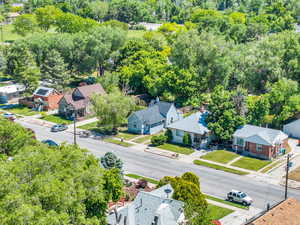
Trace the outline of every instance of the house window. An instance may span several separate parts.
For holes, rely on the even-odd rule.
[[[183,137],[184,136],[184,132],[180,130],[176,130],[176,136]]]
[[[133,125],[134,128],[137,128],[137,124],[135,122]]]
[[[244,139],[240,138],[236,138],[236,145],[240,146],[244,146]]]
[[[263,150],[263,146],[259,144],[256,145],[256,150],[257,152],[261,152]]]

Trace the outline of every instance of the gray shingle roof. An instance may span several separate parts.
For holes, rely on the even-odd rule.
[[[165,118],[167,114],[171,107],[172,107],[173,103],[166,102],[160,101],[155,104],[156,105],[159,107],[160,114],[161,113]]]
[[[133,114],[137,116],[142,122],[143,123],[148,124],[152,124],[157,123],[163,120],[165,120],[165,117],[160,113],[158,105],[154,105],[154,106],[149,107],[146,109],[145,109],[138,111],[134,112]]]
[[[246,140],[244,141],[265,145],[273,145],[279,143],[288,137],[286,134],[279,130],[261,127],[247,124],[237,129],[233,135],[235,137],[243,138]]]
[[[200,113],[202,112],[197,112],[185,118],[174,123],[169,125],[168,128],[170,128],[180,130],[187,132],[192,133],[203,135],[205,133],[209,132],[209,130],[205,121],[206,118],[208,114],[208,112]]]
[[[154,220],[154,217],[157,216],[160,224],[167,225],[179,225],[178,221],[181,217],[183,212],[183,202],[175,200],[168,198],[164,190],[169,188],[172,192],[168,195],[172,196],[173,190],[170,184],[164,186],[151,192],[145,192],[141,191],[132,203],[118,210],[119,215],[121,214],[123,219],[127,215],[127,224],[132,225],[151,225]],[[115,215],[109,215],[108,220],[109,224],[115,224]]]

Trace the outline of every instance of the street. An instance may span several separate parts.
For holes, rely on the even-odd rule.
[[[237,175],[199,166],[160,156],[131,148],[127,148],[113,144],[108,143],[90,138],[83,138],[77,137],[77,142],[79,146],[88,150],[98,158],[105,154],[107,152],[114,152],[117,156],[121,158],[124,163],[124,168],[126,172],[133,173],[152,178],[159,179],[165,176],[178,176],[185,172],[190,171],[195,173],[200,177],[201,191],[221,198],[224,198],[231,189],[235,189],[245,192],[254,199],[253,206],[262,209],[266,208],[267,203],[273,204],[283,199],[284,197],[284,187],[263,182],[250,177]],[[50,132],[49,128],[18,120],[17,122],[28,128],[34,129],[38,140],[51,139],[58,143],[66,142],[72,144],[73,142],[73,134],[67,131],[55,133]],[[300,191],[289,189],[288,196],[300,200]]]

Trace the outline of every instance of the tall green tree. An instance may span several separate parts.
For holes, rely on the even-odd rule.
[[[51,28],[50,27],[55,25],[56,23],[57,18],[62,12],[62,11],[54,6],[44,6],[46,7],[36,9],[35,12],[37,22],[39,26],[42,30],[47,31]]]
[[[115,155],[115,154],[111,152],[107,152],[102,158],[101,156],[100,162],[101,160],[101,165],[106,169],[112,169],[116,168],[120,170],[122,170],[123,164],[122,160]]]
[[[129,114],[133,109],[135,104],[132,98],[128,96],[123,95],[123,93],[116,89],[116,90],[108,94],[104,95],[96,95],[92,97],[93,112],[94,111],[96,115],[96,116],[99,120],[98,124],[101,125],[105,126],[112,129],[114,132],[118,132],[118,127],[126,120],[129,115]]]
[[[232,135],[237,128],[242,125],[246,124],[246,119],[238,113],[236,105],[233,98],[236,93],[225,90],[223,86],[216,86],[211,94],[211,101],[208,107],[209,114],[207,118],[208,127],[219,141],[229,141],[232,137]]]
[[[66,64],[65,65],[64,60],[61,56],[59,52],[55,50],[51,50],[47,56],[46,60],[44,62],[41,66],[41,72],[43,76],[42,79],[46,80],[52,84],[55,88],[59,90],[63,90],[68,84],[70,81],[70,73],[71,72],[67,71]]]
[[[24,14],[17,17],[13,24],[14,29],[13,31],[22,36],[26,36],[27,34],[32,33],[38,30],[38,23],[35,15],[33,14]]]

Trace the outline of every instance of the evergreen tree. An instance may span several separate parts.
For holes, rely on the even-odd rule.
[[[69,82],[70,81],[70,77],[63,59],[58,51],[54,50],[51,50],[43,64],[41,66],[41,71],[43,75],[43,79],[46,80],[52,84],[56,89],[61,90],[65,88]]]

